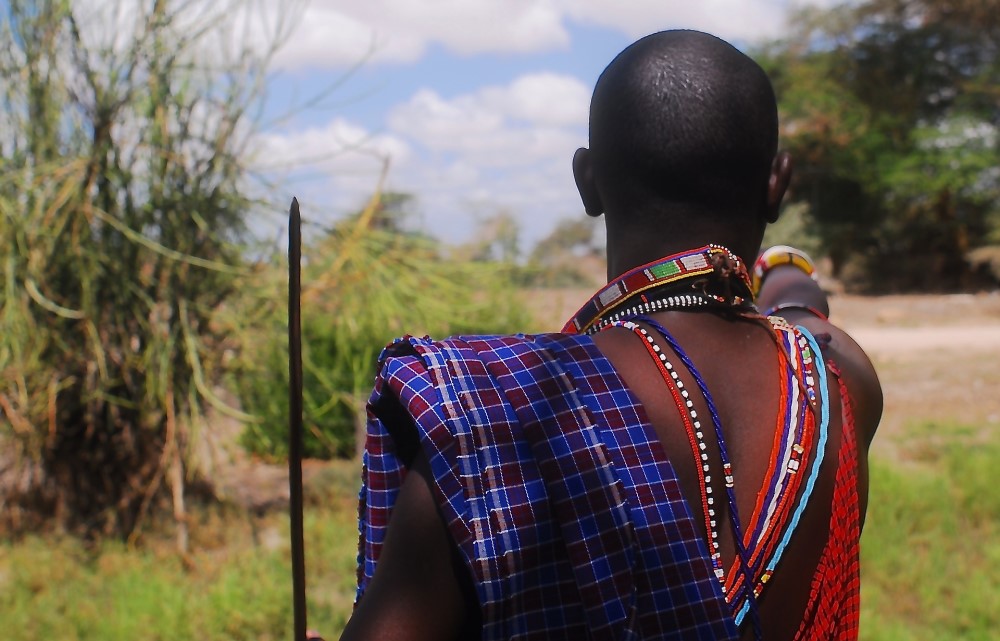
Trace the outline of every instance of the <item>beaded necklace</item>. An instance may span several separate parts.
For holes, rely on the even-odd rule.
[[[770,473],[760,488],[749,523],[744,532],[737,510],[732,467],[725,444],[721,420],[702,376],[672,335],[648,314],[671,310],[711,311],[764,320],[753,305],[747,272],[739,258],[720,245],[708,245],[637,267],[604,287],[579,310],[562,330],[566,333],[591,333],[618,326],[636,333],[655,362],[681,416],[695,462],[712,565],[728,603],[733,607],[738,626],[749,614],[758,640],[761,633],[757,601],[783,554],[800,519],[818,477],[829,424],[828,395],[816,393],[826,389],[825,367],[813,336],[777,317],[767,317],[778,349],[780,400],[769,464]],[[718,444],[737,555],[727,573],[720,558],[715,503],[716,494],[702,424],[689,393],[672,362],[647,329],[635,321],[641,322],[661,335],[690,374],[708,408]],[[799,471],[809,468],[808,479]]]
[[[613,322],[607,319],[614,312],[618,312],[617,321],[626,316],[617,310],[630,300],[633,305],[648,303],[650,299],[641,295],[656,288],[665,304],[664,292],[667,286],[678,291],[673,293],[693,295],[686,306],[705,306],[713,303],[723,308],[748,312],[754,311],[750,277],[741,259],[723,246],[711,244],[697,249],[677,253],[632,269],[608,284],[579,309],[563,328],[563,334],[592,333],[597,330],[596,325],[602,321]],[[672,302],[681,306],[679,299]]]
[[[680,413],[695,461],[702,501],[702,508],[711,560],[714,572],[720,583],[724,586],[725,573],[719,550],[717,523],[715,515],[712,478],[710,474],[710,464],[701,423],[689,394],[670,360],[645,328],[631,321],[615,321],[611,326],[622,327],[631,331],[642,337],[647,350],[654,359]]]
[[[799,522],[814,489],[825,454],[825,449],[829,434],[830,402],[828,394],[821,394],[821,400],[817,442],[815,446],[815,460],[810,470],[803,493],[796,506],[788,526],[783,529],[782,537],[776,548],[770,554],[770,558],[755,585],[754,595],[759,596],[772,575],[786,548]],[[826,368],[820,347],[813,336],[799,328],[798,336],[800,341],[806,342],[806,348],[801,352],[807,365],[814,362],[820,390],[827,390],[827,381]],[[736,617],[737,627],[750,609],[748,603],[741,608]],[[801,467],[796,463],[793,471],[797,472]],[[811,379],[806,376],[807,385]],[[814,393],[810,400],[816,399]],[[790,461],[789,468],[793,467]]]
[[[780,319],[770,319],[775,333],[784,333],[790,344],[778,350],[783,372],[781,390],[791,390],[777,427],[776,444],[781,447],[772,448],[768,491],[759,493],[748,532],[743,537],[735,500],[733,476],[718,413],[703,378],[672,335],[659,322],[647,317],[633,319],[645,323],[661,334],[694,378],[709,409],[719,446],[737,554],[724,585],[725,599],[735,607],[737,626],[749,614],[754,625],[755,634],[759,634],[759,616],[756,603],[790,541],[813,490],[823,458],[829,423],[829,399],[823,394],[820,406],[819,437],[815,446],[816,456],[803,492],[799,497],[803,476],[799,471],[808,465],[816,426],[816,413],[812,410],[817,400],[816,377],[822,390],[826,387],[825,367],[815,339],[800,328],[793,328]],[[709,534],[710,551],[717,578],[723,577],[718,555],[718,545],[709,464],[697,416],[688,397],[684,396],[684,406],[690,415],[695,438],[689,433],[689,441],[698,443],[695,454]],[[661,373],[669,373],[671,381],[683,391],[683,384],[661,350],[653,346],[652,351],[662,364]],[[625,325],[645,337],[647,346],[655,344],[647,331],[633,321]],[[781,463],[774,465],[778,451],[783,453]],[[786,353],[795,355],[792,361],[781,355]],[[761,559],[767,559],[766,566],[762,567]],[[678,408],[683,409],[675,395]]]
[[[649,326],[663,337],[684,365],[694,380],[708,408],[716,438],[719,454],[722,464],[731,525],[733,532],[737,558],[739,560],[745,586],[749,586],[751,582],[749,575],[750,565],[741,526],[735,492],[735,484],[732,467],[725,443],[721,420],[711,394],[702,376],[680,345],[668,330],[655,320],[647,316],[641,316],[634,319]],[[754,594],[749,590],[745,590],[746,594],[739,595],[741,599],[746,599],[757,640],[762,638],[759,615]],[[714,505],[714,499],[707,487],[705,500],[708,505]],[[706,445],[702,442],[698,447],[704,451]],[[716,540],[713,540],[713,549],[717,550]],[[708,459],[707,455],[701,459],[704,463]]]
[[[800,515],[811,494],[814,481],[808,483],[799,497],[804,477],[799,472],[809,466],[817,425],[816,416],[810,399],[815,399],[813,356],[806,337],[801,331],[775,319],[771,319],[776,334],[785,344],[780,346],[779,353],[789,353],[792,359],[781,380],[783,416],[776,427],[775,439],[768,468],[772,472],[759,492],[747,533],[746,546],[753,550],[750,556],[751,574],[754,578],[754,597],[761,594],[800,519],[792,513],[792,506],[796,505],[796,514]],[[822,449],[825,445],[827,423],[822,421],[819,425],[818,453],[812,466],[810,478],[814,478],[822,461]],[[727,593],[732,594],[741,589],[745,574],[732,572],[726,585]],[[737,624],[741,622],[748,610],[748,603],[743,603],[737,614]],[[821,386],[826,375],[820,370]],[[783,458],[778,463],[779,452]]]
[[[600,318],[587,329],[586,333],[591,334],[599,332],[623,319],[630,318],[640,315],[670,310],[705,308],[717,302],[705,295],[695,293],[693,294],[683,294],[654,298],[643,296],[641,301],[615,312],[608,316]]]

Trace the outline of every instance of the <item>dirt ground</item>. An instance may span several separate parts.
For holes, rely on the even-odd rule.
[[[924,433],[936,423],[965,424],[984,438],[1000,435],[1000,292],[989,293],[940,296],[837,297],[831,300],[832,320],[850,333],[871,357],[883,385],[885,404],[882,424],[873,446],[874,454],[900,456],[911,433]]]

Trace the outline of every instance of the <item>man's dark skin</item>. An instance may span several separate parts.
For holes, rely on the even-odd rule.
[[[578,149],[573,159],[573,172],[587,215],[606,217],[609,279],[667,255],[713,243],[727,246],[749,266],[756,260],[766,225],[777,220],[780,204],[792,177],[792,163],[787,153],[772,153],[770,167],[753,180],[738,202],[715,201],[693,202],[686,192],[637,188],[635,181],[623,180],[612,147],[595,134],[594,121],[600,118],[600,81],[592,114],[591,149]],[[436,506],[428,463],[418,454],[403,484],[374,577],[341,639],[430,640],[479,638],[479,609],[468,571],[457,555]],[[778,410],[778,364],[775,343],[766,322],[708,313],[668,311],[651,315],[674,335],[700,370],[716,401],[736,479],[737,505],[742,515],[750,515],[768,464]],[[881,389],[871,361],[847,334],[805,308],[827,310],[827,298],[816,282],[793,266],[779,266],[768,273],[756,304],[762,310],[783,302],[803,306],[783,310],[780,315],[818,335],[830,335],[825,357],[837,364],[850,396],[858,444],[859,492],[862,520],[867,498],[867,452],[882,413]],[[839,383],[830,375],[831,423],[825,459],[811,500],[777,570],[758,603],[764,639],[791,639],[798,629],[808,596],[814,571],[827,538],[831,500],[842,433]],[[684,426],[656,365],[632,331],[614,327],[594,336],[594,341],[642,405],[674,467],[693,515],[703,513],[699,485]],[[648,52],[635,54],[635,65],[656,65],[667,59],[666,70],[654,68],[653,81],[672,71],[673,56],[715,56],[745,64],[708,35],[684,32],[656,37]],[[686,165],[687,156],[674,160],[675,173],[683,184],[707,171],[695,162]],[[724,566],[728,567],[736,556],[731,529],[722,527],[720,535]],[[718,522],[728,523],[728,506],[717,502]],[[696,400],[696,410],[708,415],[703,399]],[[740,77],[756,71],[739,68],[730,71]],[[706,535],[702,519],[693,519],[702,537]],[[681,377],[689,388],[695,383],[685,371]],[[751,625],[742,629],[742,638],[752,638]],[[717,444],[709,442],[710,456],[717,457]]]

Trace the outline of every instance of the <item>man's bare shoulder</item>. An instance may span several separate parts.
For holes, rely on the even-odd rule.
[[[835,362],[845,382],[851,398],[857,430],[866,445],[871,442],[881,418],[883,407],[883,395],[881,385],[875,368],[867,354],[849,334],[832,323],[803,310],[790,310],[785,317],[790,323],[803,326],[816,336],[825,334],[829,336],[829,341],[825,350],[826,356]]]

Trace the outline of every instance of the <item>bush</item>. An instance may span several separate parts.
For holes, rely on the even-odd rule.
[[[448,258],[432,240],[381,224],[372,224],[378,205],[378,199],[361,215],[341,225],[304,250],[302,306],[305,456],[322,458],[345,457],[355,454],[355,437],[374,378],[377,357],[386,343],[403,334],[443,336],[458,334],[506,333],[524,328],[529,317],[515,297],[513,268],[503,263],[460,261]],[[244,444],[251,452],[272,459],[287,455],[288,379],[284,265],[271,264],[262,285],[245,300],[248,309],[237,310],[241,319],[257,313],[261,316],[245,334],[242,355],[234,367],[234,384],[244,409],[258,418],[245,429]]]
[[[17,531],[50,524],[87,535],[131,535],[149,512],[171,497],[179,523],[183,523],[184,482],[194,473],[188,455],[198,436],[190,429],[205,402],[215,403],[211,388],[223,337],[211,330],[214,311],[225,302],[243,265],[239,244],[250,203],[244,192],[247,179],[244,152],[256,129],[251,117],[258,104],[269,53],[255,53],[266,42],[242,43],[224,35],[233,18],[230,3],[137,3],[130,14],[120,4],[13,0],[0,8],[0,258],[5,266],[4,288],[0,288],[0,446],[0,471],[13,477],[0,480],[0,529]]]

